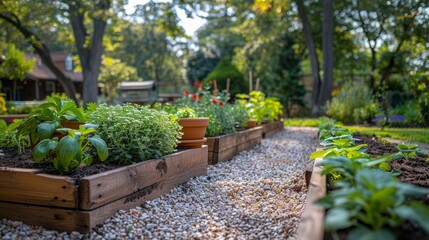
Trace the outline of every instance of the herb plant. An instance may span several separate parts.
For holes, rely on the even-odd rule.
[[[250,95],[242,94],[236,94],[237,102],[242,105],[245,106],[248,111],[250,118],[256,120],[258,124],[276,121],[283,113],[283,107],[280,102],[277,98],[266,98],[264,93],[257,91],[253,91],[248,94]]]
[[[25,120],[18,128],[18,135],[30,135],[30,139],[33,144],[35,144],[39,141],[50,138],[57,128],[61,128],[61,121],[85,122],[85,115],[82,109],[77,107],[76,103],[72,100],[69,99],[65,100],[60,99],[59,97],[54,96],[45,102],[33,109],[30,114],[30,117]]]
[[[93,159],[90,153],[91,148],[95,148],[95,149],[100,160],[103,161],[108,157],[108,149],[106,143],[97,135],[95,135],[97,125],[89,124],[81,125],[79,130],[64,128],[56,129],[63,133],[67,133],[67,135],[59,140],[57,136],[52,139],[44,139],[37,144],[33,150],[33,158],[36,163],[45,162],[52,162],[55,168],[61,172],[66,172],[80,167],[82,164],[87,166],[92,164]]]
[[[111,106],[104,104],[98,106],[94,104],[89,104],[87,113],[89,122],[99,125],[97,132],[106,142],[109,148],[110,155],[107,161],[111,163],[128,164],[161,157],[173,152],[178,143],[177,137],[180,135],[180,126],[176,120],[178,118],[163,111],[159,111],[143,106],[135,106],[130,104]]]
[[[179,108],[176,113],[176,115],[179,119],[182,118],[197,118],[198,116],[196,112],[192,109],[188,107],[186,108]]]
[[[9,126],[4,120],[0,119],[0,148],[9,147],[17,148],[19,153],[21,154],[23,150],[27,145],[28,147],[28,138],[27,136],[23,136],[17,135],[17,129],[20,124],[22,120],[17,119],[12,123]]]

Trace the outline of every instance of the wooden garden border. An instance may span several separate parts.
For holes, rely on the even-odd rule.
[[[263,129],[262,130],[262,138],[265,138],[270,137],[279,132],[283,130],[284,129],[283,122],[284,121],[277,121],[275,122],[267,123],[262,125]]]
[[[90,232],[96,225],[101,224],[108,218],[112,216],[120,209],[128,209],[167,193],[177,185],[195,176],[204,175],[207,171],[208,147],[204,146],[200,148],[184,150],[168,155],[161,159],[153,159],[82,178],[77,183],[68,177],[43,174],[38,169],[25,169],[0,167],[0,218],[4,218],[21,221],[30,225],[39,225],[49,229],[53,229],[61,231],[69,231]]]
[[[315,240],[323,240],[324,234],[324,225],[325,209],[315,204],[314,201],[326,195],[326,176],[320,174],[321,166],[316,166],[317,162],[323,159],[315,159],[312,169],[308,167],[306,173],[306,178],[310,177],[310,180],[308,186],[307,198],[303,214],[302,215],[298,230],[297,237],[298,240],[306,240],[310,239]],[[311,171],[311,174],[308,173]]]
[[[236,155],[242,151],[248,150],[253,148],[262,141],[262,126],[249,129],[230,134],[214,137],[207,137],[208,153],[208,163],[213,165],[233,158]]]

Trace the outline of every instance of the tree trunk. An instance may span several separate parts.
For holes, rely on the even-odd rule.
[[[303,26],[303,30],[306,44],[310,60],[312,73],[312,114],[317,115],[319,111],[320,106],[318,100],[319,100],[320,86],[321,84],[319,70],[319,64],[316,50],[312,34],[310,23],[307,16],[304,5],[302,0],[295,0],[298,9],[298,13]]]
[[[103,50],[102,42],[107,20],[104,14],[98,14],[93,20],[93,32],[91,40],[91,44],[87,47],[87,39],[89,35],[85,27],[85,12],[83,8],[78,2],[73,1],[68,3],[71,22],[75,39],[75,45],[78,51],[83,73],[83,100],[84,106],[91,102],[97,103],[98,91],[98,77],[100,70],[101,62],[101,58]],[[110,0],[102,0],[96,6],[96,10],[104,12],[110,8]]]
[[[12,25],[19,31],[23,34],[25,38],[32,46],[35,51],[40,57],[42,61],[53,73],[58,79],[58,80],[65,92],[68,97],[76,102],[76,93],[75,88],[71,79],[66,76],[54,63],[50,55],[50,51],[40,38],[35,34],[25,27],[23,26],[21,22],[17,16],[10,12],[4,13],[0,13],[0,18],[4,20]]]
[[[374,48],[375,47],[370,47],[371,51],[371,66],[370,83],[370,88],[374,93],[375,91],[375,72],[377,68],[376,56],[376,52]]]
[[[333,67],[334,62],[333,41],[334,18],[333,13],[333,0],[323,0],[323,36],[322,40],[323,56],[323,70],[324,74],[320,97],[320,101],[319,102],[321,106],[324,106],[327,101],[331,99],[331,95],[333,87]]]

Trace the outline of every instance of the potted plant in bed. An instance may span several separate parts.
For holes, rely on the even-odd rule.
[[[178,108],[176,115],[179,119],[179,123],[182,127],[181,131],[183,134],[180,141],[178,145],[180,147],[186,147],[195,148],[200,147],[206,142],[206,138],[204,138],[206,131],[207,127],[209,124],[209,118],[205,117],[201,118],[200,119],[194,110],[190,108]]]

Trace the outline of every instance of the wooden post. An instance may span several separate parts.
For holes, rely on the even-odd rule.
[[[226,92],[229,93],[230,85],[230,78],[227,79]]]
[[[217,89],[217,82],[218,81],[214,80],[213,79],[214,89]]]
[[[40,97],[39,83],[39,79],[36,79],[35,82],[35,98],[37,101],[41,100]]]
[[[249,71],[249,93],[252,92],[253,88],[253,82],[252,75],[252,71]]]
[[[259,91],[260,78],[257,78],[256,82],[255,91]]]

